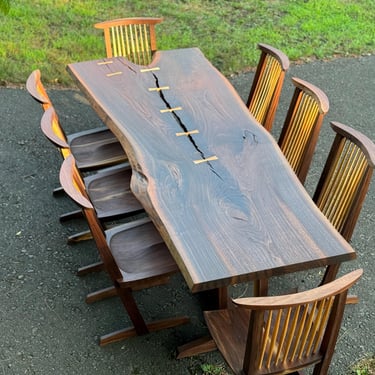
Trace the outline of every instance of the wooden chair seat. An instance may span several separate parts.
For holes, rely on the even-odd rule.
[[[160,275],[169,276],[180,271],[157,230],[149,218],[142,218],[142,219],[114,227],[105,231],[107,242],[109,245],[112,254],[122,274],[122,278],[118,281],[120,286],[129,287],[136,287],[141,282],[147,279],[147,284],[152,284],[151,279],[160,277]]]
[[[216,344],[218,349],[236,375],[242,372],[243,364],[245,354],[251,310],[234,308],[236,309],[231,309],[208,311],[204,312],[205,319],[212,337]]]
[[[320,375],[327,374],[336,343],[344,311],[346,298],[348,289],[362,276],[362,269],[351,272],[332,282],[311,290],[289,295],[262,297],[240,298],[232,301],[236,306],[229,309],[214,311],[205,311],[204,316],[213,339],[222,355],[235,374],[248,375],[275,374],[297,374],[299,370],[314,365],[314,375]]]
[[[120,143],[115,136],[109,129],[102,127],[79,132],[67,136],[67,142],[69,145],[70,149],[76,160],[78,168],[83,171],[95,170],[120,163],[126,162],[127,158],[123,149]]]
[[[64,159],[70,154],[73,154],[76,160],[77,166],[81,172],[96,170],[128,161],[126,155],[120,143],[114,135],[109,129],[102,127],[79,132],[66,136],[60,125],[57,114],[52,104],[44,113],[41,120],[41,129],[43,133],[60,151]]]
[[[132,173],[131,167],[128,165],[122,165],[102,170],[95,174],[83,178],[87,193],[96,211],[97,215],[100,220],[110,220],[144,211],[142,206],[131,191],[130,184]]]
[[[96,173],[82,178],[86,191],[95,209],[98,219],[104,224],[109,221],[118,220],[144,212],[143,208],[130,189],[130,184],[132,173],[131,167],[127,164],[123,164],[101,170]],[[73,243],[92,238],[90,231],[85,231],[74,234],[68,237],[68,243]],[[78,270],[78,275],[83,275],[90,272],[90,266],[86,266]],[[74,211],[60,216],[60,221],[65,221],[72,215],[78,214]],[[96,263],[91,270],[98,270]]]

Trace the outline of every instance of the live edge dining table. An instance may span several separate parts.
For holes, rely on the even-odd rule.
[[[160,232],[192,292],[214,289],[219,291],[221,306],[225,306],[227,286],[233,284],[254,280],[256,295],[267,293],[267,280],[273,276],[328,265],[325,282],[335,278],[340,263],[355,258],[355,252],[321,213],[295,175],[273,138],[251,115],[241,99],[226,78],[218,72],[197,47],[156,52],[150,66],[139,66],[119,57],[68,64],[67,69],[102,120],[121,142],[132,168],[131,188]]]

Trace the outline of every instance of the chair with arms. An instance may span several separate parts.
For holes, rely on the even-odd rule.
[[[166,328],[174,327],[189,322],[187,317],[168,318],[150,323],[145,322],[133,296],[133,291],[167,283],[171,275],[180,272],[162,239],[150,219],[144,218],[116,226],[108,230],[104,230],[97,216],[94,208],[86,193],[80,177],[76,172],[74,165],[74,158],[70,156],[63,161],[60,173],[60,182],[65,191],[77,204],[81,206],[84,212],[104,266],[112,281],[115,289],[133,324],[133,327],[115,332],[101,337],[99,345],[104,345],[112,342]]]
[[[308,172],[316,145],[323,120],[329,109],[329,102],[327,97],[324,92],[312,84],[297,78],[292,78],[295,89],[281,133],[279,139],[278,143],[282,151],[301,182],[304,183]]]
[[[204,316],[211,334],[219,350],[235,374],[248,375],[275,374],[299,374],[299,370],[314,365],[313,375],[320,375],[327,374],[334,351],[343,316],[348,289],[361,277],[363,271],[359,269],[329,283],[311,290],[289,295],[243,298],[233,300],[235,307],[230,309],[204,312]]]
[[[258,47],[261,51],[261,55],[259,60],[254,78],[247,103],[249,110],[259,123],[260,123],[269,131],[271,131],[283,84],[286,72],[289,67],[289,59],[283,52],[268,45],[264,44],[258,44]]]
[[[153,53],[157,50],[155,25],[162,22],[163,18],[156,18],[146,17],[142,18],[138,17],[126,18],[104,21],[96,24],[93,26],[104,31],[106,54],[108,58],[120,56],[125,56],[128,60],[140,65],[147,65],[151,62]]]
[[[367,193],[371,180],[375,164],[375,145],[371,140],[361,133],[345,125],[338,122],[331,122],[331,126],[336,134],[330,152],[313,196],[313,200],[322,212],[347,241],[350,241]],[[356,303],[358,300],[356,296],[349,296],[347,303]],[[334,277],[335,275],[325,275],[325,277]]]

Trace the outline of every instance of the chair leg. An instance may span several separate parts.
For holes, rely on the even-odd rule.
[[[178,356],[177,354],[177,359],[194,356],[196,355],[205,353],[216,350],[217,348],[216,344],[213,339],[209,336],[205,337],[203,337],[192,341],[186,344],[182,345],[177,348]]]
[[[113,297],[117,295],[117,291],[115,287],[111,286],[88,294],[85,299],[86,303],[90,304],[107,298]]]
[[[121,330],[102,336],[99,341],[100,346],[119,341],[133,336],[146,334],[152,332],[185,324],[189,322],[189,318],[185,316],[165,319],[156,321],[146,324],[140,312],[132,294],[132,290],[129,288],[121,288],[117,285],[116,288],[117,292],[133,324],[133,327]]]
[[[359,297],[356,295],[348,295],[346,300],[346,304],[355,304],[359,303]]]
[[[70,212],[60,215],[59,220],[62,223],[70,220],[79,218],[83,218],[83,215],[82,210],[77,210]]]
[[[70,244],[82,241],[91,239],[93,238],[91,232],[88,230],[73,235],[68,237],[68,241],[67,239],[68,244]]]
[[[94,292],[89,293],[86,298],[86,303],[92,303],[108,298],[112,297],[117,295],[117,291],[115,287],[111,285],[111,287],[104,288]],[[145,288],[158,286],[166,284],[170,282],[170,276],[165,276],[153,282],[151,285],[148,280],[147,284],[139,284],[132,288],[133,291],[141,290]],[[98,270],[104,269],[104,264],[100,262],[84,267],[84,272],[94,272]],[[85,271],[87,267],[88,271]]]
[[[100,261],[100,262],[90,264],[86,266],[80,267],[77,272],[77,276],[83,276],[90,273],[95,272],[99,272],[103,270],[104,270],[104,266],[103,262]]]
[[[60,195],[65,194],[65,191],[64,190],[61,186],[52,190],[54,191],[52,192],[53,196],[57,196]]]
[[[334,280],[335,280],[336,277],[339,270],[340,265],[338,264],[334,264],[336,265],[331,265],[326,267],[326,270],[320,285],[323,285]]]
[[[185,316],[180,317],[171,318],[155,321],[147,324],[147,333],[174,327],[185,324],[189,323],[190,319]],[[108,344],[120,341],[127,338],[133,337],[138,335],[134,326],[126,329],[120,330],[114,332],[100,337],[99,344],[100,346],[104,346]]]
[[[268,279],[259,279],[254,281],[254,290],[253,292],[255,297],[262,296],[267,296],[268,294]]]

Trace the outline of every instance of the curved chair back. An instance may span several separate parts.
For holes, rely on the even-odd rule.
[[[311,290],[288,295],[278,296],[243,298],[232,300],[238,308],[215,311],[206,311],[204,315],[211,334],[218,348],[235,374],[249,375],[272,374],[285,374],[294,372],[311,365],[315,365],[313,374],[327,374],[336,343],[341,324],[345,306],[348,289],[361,277],[363,270],[359,269],[331,282]]]
[[[297,78],[292,78],[295,89],[281,133],[278,143],[282,151],[293,169],[302,183],[304,183],[308,172],[316,145],[323,120],[329,109],[329,101],[324,92],[312,84]]]
[[[65,159],[72,153],[68,144],[66,136],[61,126],[56,112],[52,104],[50,106],[44,113],[41,120],[41,129],[46,138],[55,145],[62,155],[63,159]]]
[[[122,278],[121,272],[118,268],[116,263],[109,248],[105,237],[104,230],[97,216],[94,208],[86,192],[84,183],[76,166],[74,157],[71,155],[63,161],[60,171],[60,183],[66,194],[77,204],[81,207],[89,225],[90,230],[97,246],[101,258],[104,264],[106,270],[112,278],[114,280]]]
[[[95,24],[93,27],[104,30],[104,35],[107,58],[119,56],[125,56],[128,60],[140,65],[147,65],[151,62],[153,53],[157,50],[155,25],[162,22],[163,18],[144,18],[125,18],[106,21]]]
[[[29,76],[26,82],[26,87],[29,93],[35,100],[41,104],[43,109],[45,110],[49,108],[52,104],[44,87],[44,86],[41,81],[41,73],[39,69],[37,69],[32,72]]]
[[[247,103],[249,110],[259,123],[260,123],[269,131],[271,131],[283,84],[286,72],[289,67],[289,58],[281,51],[265,44],[258,44],[258,47],[261,51],[261,55],[254,78]]]
[[[331,127],[335,131],[336,135],[315,192],[313,198],[318,207],[348,242],[351,238],[369,187],[375,164],[375,145],[371,140],[361,133],[345,125],[338,122],[331,122]]]

